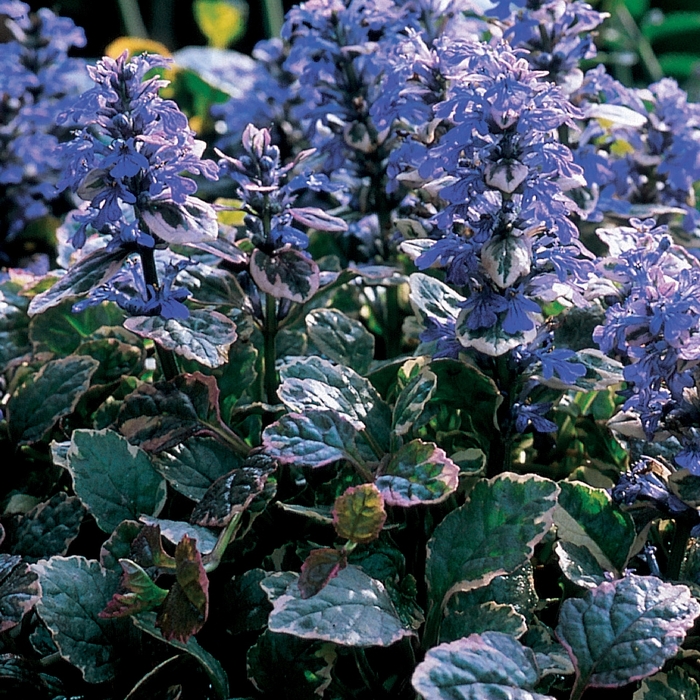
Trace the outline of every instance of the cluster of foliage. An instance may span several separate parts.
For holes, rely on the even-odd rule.
[[[12,265],[0,274],[1,449],[7,454],[0,527],[0,691],[40,698],[167,698],[486,699],[559,700],[614,696],[639,700],[700,698],[700,638],[693,631],[700,611],[700,262],[692,250],[700,229],[700,109],[670,77],[643,87],[623,86],[596,58],[596,39],[608,16],[580,0],[307,0],[288,11],[280,38],[260,43],[252,58],[219,48],[185,49],[170,58],[122,53],[86,65],[66,57],[85,37],[70,22],[13,0],[0,0],[0,198],[0,248]],[[17,264],[11,246],[37,221],[56,230],[51,270]]]

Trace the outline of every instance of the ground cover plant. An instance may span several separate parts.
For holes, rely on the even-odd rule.
[[[0,342],[3,478],[0,525],[0,689],[7,697],[164,699],[349,698],[687,699],[700,697],[700,396],[700,271],[696,195],[700,174],[700,108],[671,77],[624,84],[601,59],[610,13],[578,0],[485,3],[474,0],[306,0],[288,11],[279,37],[259,43],[252,57],[227,49],[214,2],[199,3],[212,43],[161,56],[154,45],[127,39],[94,62],[68,57],[86,38],[71,21],[13,0],[0,0],[0,255]],[[641,65],[655,66],[641,44]]]

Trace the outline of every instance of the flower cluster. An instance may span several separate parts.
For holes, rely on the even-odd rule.
[[[596,328],[593,337],[604,352],[613,353],[629,363],[624,370],[624,377],[629,387],[626,391],[627,399],[623,408],[638,415],[647,439],[653,439],[660,429],[671,430],[680,439],[684,449],[676,458],[677,463],[700,471],[699,434],[692,421],[699,414],[695,398],[696,368],[700,361],[700,265],[695,258],[673,244],[664,227],[657,226],[653,219],[644,220],[631,219],[631,226],[599,233],[611,248],[611,256],[601,262],[601,271],[614,285],[604,323]]]
[[[3,214],[0,224],[0,245],[11,243],[29,222],[51,213],[49,204],[56,196],[56,184],[60,176],[61,162],[57,152],[61,131],[55,125],[56,116],[81,89],[85,82],[83,62],[76,59],[67,58],[67,53],[73,47],[82,47],[85,43],[85,34],[68,19],[58,17],[48,9],[42,8],[35,14],[29,12],[29,6],[22,2],[3,0],[0,4],[0,26],[3,36],[0,53],[0,198]],[[5,252],[0,250],[0,257],[5,258]]]
[[[128,61],[126,52],[116,59],[104,58],[88,70],[96,86],[83,94],[60,118],[63,123],[78,128],[73,139],[64,146],[67,163],[59,188],[69,188],[90,204],[80,218],[81,224],[73,239],[75,247],[83,247],[88,228],[112,235],[114,240],[153,248],[158,240],[173,243],[195,242],[204,238],[215,238],[217,234],[216,214],[212,208],[193,196],[197,189],[195,181],[182,173],[200,174],[210,179],[219,177],[215,162],[201,159],[206,143],[195,139],[185,116],[174,102],[160,98],[158,91],[168,83],[156,77],[144,79],[147,71],[167,64],[167,59],[151,55],[137,56]],[[133,213],[129,223],[123,209]]]

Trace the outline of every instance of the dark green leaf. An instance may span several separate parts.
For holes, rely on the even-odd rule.
[[[648,676],[660,669],[669,658],[675,655],[687,632],[700,612],[700,606],[686,586],[668,584],[655,577],[630,574],[621,579],[605,582],[595,589],[587,591],[582,598],[568,599],[561,606],[557,636],[567,649],[576,669],[576,680],[572,694],[581,693],[586,687],[619,687]]]
[[[168,591],[158,587],[145,571],[137,564],[127,559],[119,559],[123,574],[119,588],[125,592],[116,592],[98,616],[103,619],[110,619],[124,617],[153,609],[159,606],[166,598]]]
[[[285,298],[298,303],[303,303],[312,297],[318,290],[320,282],[318,265],[301,252],[290,248],[283,248],[269,255],[259,249],[255,249],[251,257],[250,268],[250,274],[260,290],[277,298]]]
[[[452,700],[457,697],[472,700],[492,700],[499,698],[510,700],[554,700],[549,696],[545,696],[533,691],[540,679],[534,653],[511,636],[497,632],[487,632],[481,635],[476,634],[430,649],[421,663],[417,667],[412,679],[413,686],[420,695],[427,700]]]
[[[67,454],[68,469],[73,479],[75,492],[89,509],[104,532],[110,533],[124,520],[137,520],[141,514],[157,515],[163,506],[166,496],[165,480],[152,468],[148,455],[114,431],[76,430],[73,434],[70,448]]]
[[[229,347],[236,341],[236,328],[234,323],[221,313],[208,309],[191,310],[188,319],[165,319],[159,316],[138,316],[127,319],[123,324],[127,329],[142,337],[151,339],[162,347],[188,359],[196,361],[209,368],[215,368],[227,363]]]
[[[74,496],[69,496],[64,492],[59,492],[47,501],[38,505],[24,516],[15,530],[13,551],[30,561],[57,555],[65,554],[69,545],[77,536],[86,510],[80,499]]]
[[[119,657],[119,644],[125,642],[128,623],[122,620],[107,620],[99,618],[99,614],[111,598],[118,585],[119,575],[115,572],[103,569],[98,562],[88,560],[82,557],[54,557],[32,565],[38,575],[43,594],[37,608],[39,615],[50,630],[62,656],[79,669],[88,683],[101,683],[115,678],[116,662]]]
[[[11,360],[28,352],[31,348],[28,333],[29,320],[26,313],[29,300],[17,294],[21,289],[21,285],[17,282],[10,280],[0,281],[0,367],[4,367]]]
[[[225,700],[229,698],[229,684],[227,674],[214,656],[200,646],[194,637],[190,637],[185,644],[174,638],[166,640],[156,625],[156,614],[152,612],[141,613],[138,617],[131,618],[137,628],[158,639],[165,642],[174,647],[188,653],[200,663],[210,679],[214,691],[220,700]]]
[[[153,456],[153,466],[168,482],[174,489],[196,502],[200,501],[206,492],[216,479],[227,474],[241,464],[241,459],[228,448],[212,438],[204,437],[194,437],[181,444]]]
[[[225,602],[227,614],[227,627],[234,635],[254,631],[259,631],[265,628],[272,606],[260,585],[268,573],[261,569],[251,569],[236,577],[227,587],[225,595]]]
[[[0,634],[18,625],[23,617],[38,601],[40,597],[40,590],[36,573],[17,555],[11,555],[2,553],[0,557]]]
[[[128,251],[124,247],[120,246],[112,249],[102,248],[93,251],[83,256],[61,277],[47,290],[35,296],[30,303],[28,312],[31,317],[40,314],[66,300],[83,294],[98,286],[117,272],[128,255]]]
[[[366,330],[363,324],[334,309],[315,309],[306,316],[305,322],[309,337],[319,351],[338,364],[345,365],[362,375],[366,373],[373,359],[375,343],[373,335]]]
[[[672,473],[669,477],[668,482],[670,490],[684,502],[688,505],[696,508],[700,507],[700,476],[691,473],[686,469],[682,469]]]
[[[602,569],[618,575],[625,569],[636,535],[634,524],[629,514],[623,512],[612,501],[607,491],[591,487],[584,483],[563,481],[559,484],[561,489],[554,515],[554,520],[559,538],[564,541],[572,544],[586,547],[593,555]]]
[[[127,520],[120,523],[107,540],[102,544],[100,554],[100,563],[105,568],[120,574],[122,570],[119,560],[131,558],[132,552],[132,544],[144,527],[142,523]]]
[[[358,430],[367,429],[382,448],[388,449],[391,424],[391,414],[389,408],[368,380],[362,377],[349,368],[313,356],[291,362],[283,366],[280,372],[281,384],[279,390],[280,400],[292,411],[302,413],[308,410],[324,410],[333,411],[348,421]]]
[[[554,547],[559,561],[559,565],[564,575],[575,584],[584,588],[595,588],[607,579],[606,574],[609,570],[604,569],[588,547],[565,541],[558,541]]]
[[[71,356],[49,362],[27,380],[11,397],[7,406],[10,429],[16,440],[22,444],[38,442],[46,435],[60,418],[72,412],[83,394],[87,391],[92,377],[98,369],[99,363],[92,358]]]
[[[490,631],[502,632],[516,638],[521,636],[528,628],[524,616],[518,613],[512,605],[492,602],[485,602],[468,608],[460,612],[452,612],[443,620],[440,631],[440,642],[450,642],[474,634],[480,634]]]
[[[427,443],[420,440],[414,440],[400,448],[391,458],[387,465],[381,469],[375,483],[388,505],[406,507],[423,504],[438,503],[448,498],[459,486],[459,467],[447,457],[444,451],[432,443]]]
[[[698,700],[700,696],[700,686],[695,679],[688,674],[682,667],[675,666],[666,673],[658,673],[642,681],[641,687],[634,693],[633,700]]]
[[[92,357],[100,363],[98,370],[92,379],[93,385],[106,384],[119,380],[123,376],[138,373],[143,367],[144,352],[142,348],[134,344],[129,344],[120,341],[116,338],[103,338],[84,342],[75,351],[75,355]]]
[[[390,645],[404,637],[415,634],[403,625],[389,596],[382,584],[366,575],[357,567],[349,566],[339,572],[318,594],[307,599],[302,598],[297,580],[290,584],[284,594],[273,602],[274,607],[269,619],[269,631],[291,634],[298,637],[334,642],[341,645],[362,647]]]
[[[541,540],[552,525],[552,515],[559,489],[554,482],[534,475],[504,474],[489,481],[482,480],[477,483],[465,504],[449,514],[436,529],[428,545],[427,577],[433,606],[440,611],[449,596],[459,590],[467,590],[485,585],[498,575],[507,574],[522,565],[532,555],[535,545]]]
[[[331,674],[337,655],[334,644],[304,639],[286,634],[277,634],[266,630],[255,645],[248,650],[247,661],[249,679],[259,691],[276,697],[283,687],[285,700],[306,700],[310,698],[323,697],[324,691],[331,681]]]

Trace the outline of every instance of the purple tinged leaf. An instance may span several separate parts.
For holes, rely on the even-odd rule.
[[[554,700],[550,697],[533,691],[540,679],[534,653],[511,636],[498,632],[484,632],[434,647],[427,652],[425,658],[417,667],[412,678],[413,687],[425,700],[451,700],[457,697],[473,700],[491,700],[496,697],[511,700]]]
[[[188,195],[184,204],[178,204],[168,201],[151,201],[148,206],[140,211],[141,216],[151,233],[170,244],[178,244],[197,243],[209,240],[216,240],[218,233],[218,222],[214,208],[210,205],[197,198]]]
[[[158,518],[147,516],[141,516],[140,521],[149,526],[159,528],[161,537],[173,545],[177,545],[182,540],[184,536],[188,536],[194,539],[198,550],[204,555],[209,554],[214,548],[218,540],[217,535],[210,529],[178,520],[173,520]]]
[[[302,565],[298,583],[301,599],[307,599],[319,593],[341,570],[347,566],[347,556],[343,550],[326,548],[312,550]]]
[[[333,216],[318,208],[314,207],[299,207],[287,210],[292,216],[297,221],[316,230],[332,232],[342,232],[348,229],[347,223],[343,220],[337,217]]]
[[[284,464],[293,463],[313,467],[321,467],[342,459],[357,461],[358,451],[356,443],[357,431],[349,422],[339,415],[331,411],[308,410],[305,414],[289,413],[263,431],[263,443],[266,453]]]
[[[284,594],[273,601],[273,610],[269,618],[269,630],[309,639],[328,641],[344,646],[359,647],[388,646],[407,636],[414,636],[414,632],[404,626],[387,592],[382,583],[370,577],[355,566],[349,566],[342,570],[315,595],[309,598],[303,598],[296,579],[291,583]]]
[[[200,631],[207,619],[209,606],[209,581],[201,560],[201,555],[197,549],[194,539],[185,536],[177,546],[175,551],[176,569],[176,580],[166,598],[156,620],[156,626],[160,628],[166,640],[175,640],[186,643],[190,637]]]
[[[158,607],[165,599],[169,592],[157,586],[147,573],[137,564],[127,559],[119,559],[123,574],[119,587],[125,592],[117,592],[98,615],[100,618],[107,619],[125,617]]]
[[[252,253],[250,265],[250,274],[260,290],[277,298],[284,298],[299,303],[303,303],[311,298],[318,291],[320,284],[319,269],[316,263],[300,251],[285,247],[269,255],[258,248]]]
[[[387,517],[382,496],[378,488],[373,484],[362,484],[354,487],[348,487],[344,493],[335,500],[333,511],[333,522],[337,535],[358,544],[365,544],[377,538],[383,527]]]
[[[127,319],[123,324],[127,329],[142,337],[151,339],[162,347],[186,358],[197,362],[211,369],[224,365],[228,360],[229,349],[237,337],[235,324],[221,313],[208,309],[196,309],[191,311],[188,318],[174,318],[166,319],[160,316],[138,316]]]
[[[174,571],[176,567],[176,562],[174,558],[164,550],[159,525],[155,525],[146,524],[140,530],[132,542],[130,548],[130,558],[143,568],[156,568],[170,572]]]
[[[432,443],[427,443],[420,440],[414,440],[400,448],[398,452],[392,456],[388,464],[380,472],[375,482],[388,505],[405,507],[442,502],[455,492],[459,484],[459,467],[449,458],[443,450]]]
[[[621,579],[603,583],[580,598],[566,600],[561,607],[557,636],[568,652],[576,669],[576,679],[572,695],[579,696],[586,687],[620,687],[648,676],[660,669],[668,659],[676,654],[687,633],[700,613],[700,606],[686,586],[669,584],[655,577],[630,574]]]
[[[29,568],[28,564],[23,562],[20,556],[2,553],[0,557],[0,633],[7,631],[20,623],[24,615],[39,601],[41,593],[37,574]]]

